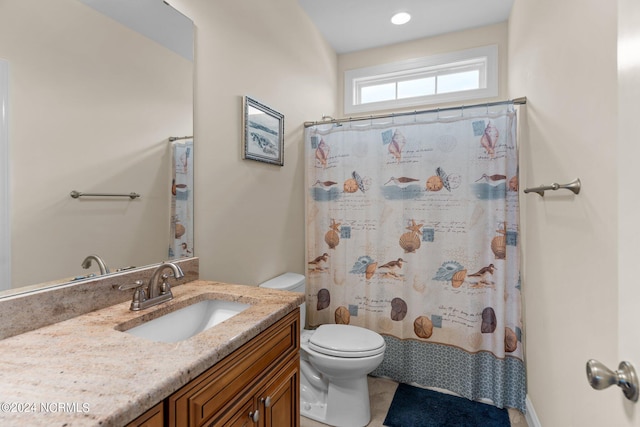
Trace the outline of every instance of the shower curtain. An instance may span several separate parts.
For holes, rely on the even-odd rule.
[[[353,121],[342,125],[322,124],[305,129],[307,214],[308,316],[310,327],[328,323],[342,323],[364,327],[382,334],[387,345],[383,363],[372,375],[449,390],[472,400],[489,399],[498,407],[513,407],[525,412],[526,383],[522,344],[518,196],[518,160],[516,140],[516,114],[512,104],[504,104],[496,112],[487,108],[461,109],[452,117],[440,117],[441,113],[423,113],[380,120]]]
[[[170,198],[171,204],[170,234],[169,239],[168,259],[176,259],[194,256],[193,251],[193,183],[194,179],[193,172],[193,140],[181,142],[170,142],[171,152],[171,165],[172,171],[171,194]]]

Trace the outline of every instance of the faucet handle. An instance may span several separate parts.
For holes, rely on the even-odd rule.
[[[165,280],[160,286],[160,294],[162,295],[166,294],[171,293],[171,287],[169,283]]]
[[[148,300],[147,299],[146,293],[143,287],[144,286],[138,286],[137,288],[136,286],[134,293],[130,306],[130,310],[133,311],[137,311],[143,308],[141,304]]]
[[[144,286],[144,282],[140,280],[136,280],[136,281],[130,284],[119,285],[117,284],[112,285],[113,288],[121,291],[140,288],[140,287]]]
[[[114,284],[113,287],[114,289],[123,290],[128,290],[133,289],[135,290],[131,301],[130,310],[134,311],[138,311],[142,308],[141,304],[147,301],[147,296],[146,292],[144,288],[145,286],[144,282],[140,280],[136,280],[135,282],[128,284],[120,285]]]

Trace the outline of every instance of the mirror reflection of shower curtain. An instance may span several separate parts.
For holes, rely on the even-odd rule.
[[[193,169],[193,140],[170,142],[172,156],[171,163],[172,171],[171,194],[171,214],[168,259],[174,259],[194,256],[193,249],[193,184],[194,180]]]
[[[388,377],[396,381],[446,389],[473,400],[489,399],[497,406],[525,410],[526,384],[522,345],[516,121],[513,103],[496,110],[464,108],[464,114],[443,119],[428,113],[384,119],[385,124],[357,121],[340,125],[317,125],[305,130],[308,287],[307,296],[309,324],[342,323],[366,327],[383,335],[387,345],[384,362],[372,375]]]

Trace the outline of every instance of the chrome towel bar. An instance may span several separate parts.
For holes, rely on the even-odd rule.
[[[142,196],[140,194],[133,192],[127,194],[115,193],[85,193],[74,190],[70,194],[71,197],[75,199],[82,197],[128,197],[133,200]]]
[[[524,193],[534,192],[538,194],[543,198],[545,191],[549,190],[553,190],[566,189],[572,191],[575,195],[579,194],[581,187],[581,182],[579,178],[577,178],[570,183],[564,184],[553,183],[549,185],[543,185],[536,187],[524,189]]]

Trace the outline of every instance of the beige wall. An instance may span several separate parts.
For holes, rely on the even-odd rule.
[[[194,20],[196,27],[196,92],[195,96],[196,194],[196,252],[200,259],[200,278],[254,285],[287,271],[304,273],[304,192],[303,121],[319,119],[323,114],[336,114],[336,55],[321,37],[295,0],[274,0],[267,2],[259,0],[227,0],[213,1],[179,0],[171,3]],[[248,95],[285,115],[285,139],[284,168],[241,159],[242,95]]]
[[[509,95],[527,95],[528,103],[522,110],[521,167],[521,186],[533,186],[542,183],[567,182],[579,176],[584,186],[579,196],[559,192],[540,198],[537,194],[522,195],[526,345],[529,396],[543,426],[592,426],[621,425],[610,419],[623,413],[620,407],[621,393],[613,390],[594,392],[586,381],[585,364],[588,359],[597,358],[611,367],[617,367],[617,160],[616,11],[615,2],[598,0],[534,1],[516,0],[509,21]]]
[[[421,39],[409,42],[369,49],[357,52],[340,55],[338,59],[338,111],[341,116],[344,111],[344,72],[348,70],[396,62],[490,45],[497,44],[499,61],[499,91],[498,98],[475,100],[470,103],[500,100],[506,99],[507,89],[507,43],[508,27],[506,22],[475,29],[445,34],[440,36]],[[411,111],[417,109],[413,107],[405,109]],[[447,104],[440,104],[436,107],[441,107]],[[376,111],[376,115],[385,111]],[[459,105],[460,101],[453,104]]]
[[[169,209],[168,187],[169,179],[168,136],[190,134],[192,130],[192,63],[74,0],[8,0],[0,2],[0,58],[8,59],[10,70],[9,136],[11,161],[12,270],[14,286],[37,283],[87,273],[79,265],[87,254],[98,253],[113,268],[157,262],[167,257]],[[140,192],[142,200],[79,201],[71,199],[68,194],[73,189],[86,192]],[[96,265],[89,271],[98,272]]]

